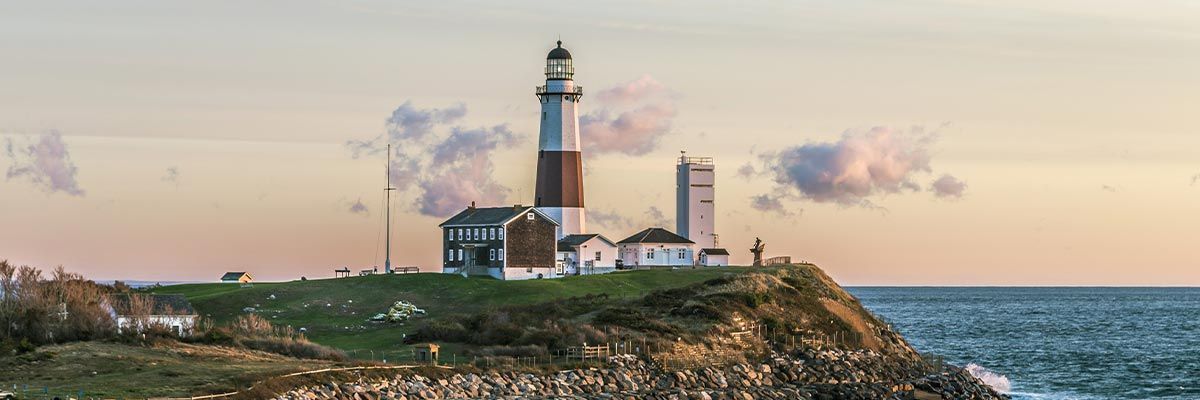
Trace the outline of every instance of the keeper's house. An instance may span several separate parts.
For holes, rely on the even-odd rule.
[[[694,266],[694,242],[662,228],[648,228],[618,242],[619,252],[625,268],[667,267]]]
[[[472,205],[439,225],[443,230],[443,272],[476,275],[486,275],[505,280],[538,279],[556,277],[556,230],[558,225],[553,219],[530,206],[490,207],[486,208],[478,207]]]

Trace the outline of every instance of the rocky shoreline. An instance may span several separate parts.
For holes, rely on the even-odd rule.
[[[902,361],[868,350],[807,350],[786,354],[775,353],[758,365],[742,363],[719,368],[711,367],[671,371],[653,366],[632,355],[610,357],[608,367],[565,370],[547,374],[493,371],[478,373],[458,373],[435,379],[419,375],[399,375],[388,378],[363,378],[353,382],[330,383],[293,389],[277,397],[282,400],[317,399],[559,399],[806,399],[1009,399],[958,367],[946,367],[941,371],[931,371],[922,361]]]

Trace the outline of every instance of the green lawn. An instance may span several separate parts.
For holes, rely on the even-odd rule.
[[[626,271],[602,275],[580,276],[546,280],[502,281],[486,277],[464,278],[460,275],[431,273],[387,275],[273,283],[257,283],[245,289],[236,284],[193,284],[168,286],[154,289],[154,293],[177,293],[186,295],[200,314],[221,323],[246,313],[245,307],[253,307],[257,313],[278,325],[307,328],[307,336],[315,342],[345,350],[360,359],[391,357],[395,354],[407,354],[409,348],[402,344],[402,335],[413,332],[423,319],[443,318],[450,315],[473,313],[504,305],[531,304],[591,294],[607,294],[613,299],[639,297],[652,290],[684,286],[724,275],[747,272],[749,268],[730,267],[724,268]],[[402,324],[386,324],[367,322],[372,315],[383,312],[397,300],[409,301],[428,312],[428,316]],[[446,353],[458,351],[452,347],[443,349]]]

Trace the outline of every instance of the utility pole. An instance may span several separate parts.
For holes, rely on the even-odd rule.
[[[387,162],[386,173],[387,187],[384,189],[386,194],[385,206],[386,210],[385,215],[386,222],[385,257],[385,273],[390,274],[392,273],[390,258],[390,238],[391,230],[390,226],[391,222],[390,215],[391,206],[390,199],[390,192],[396,190],[390,183],[390,166],[391,146],[389,142],[387,146]]]

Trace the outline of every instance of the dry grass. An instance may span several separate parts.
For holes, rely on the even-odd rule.
[[[42,346],[35,351],[21,356],[0,358],[0,386],[11,388],[14,383],[20,388],[36,388],[38,397],[42,397],[42,389],[47,387],[49,397],[77,397],[82,390],[85,397],[117,398],[177,397],[230,391],[257,378],[328,367],[336,364],[326,361],[297,359],[264,352],[227,347],[173,343],[164,343],[142,346],[108,342],[77,342],[61,345]]]
[[[828,299],[821,299],[821,302],[830,313],[839,318],[850,326],[861,338],[860,346],[864,348],[878,351],[882,349],[882,345],[879,339],[875,335],[872,328],[864,319],[861,314],[838,302]]]

